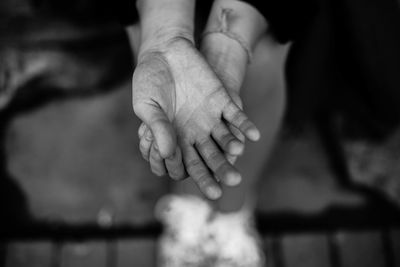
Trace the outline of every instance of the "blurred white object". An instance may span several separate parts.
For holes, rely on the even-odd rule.
[[[206,226],[212,212],[211,208],[208,203],[194,196],[174,196],[170,195],[160,199],[156,207],[156,216],[164,225],[164,233],[159,242],[159,266],[170,267],[193,266],[207,266],[204,261],[207,257],[203,247],[210,245],[206,242],[207,238]],[[211,248],[207,250],[213,250]]]
[[[214,237],[214,241],[218,250],[218,260],[214,266],[217,267],[259,267],[264,266],[264,256],[261,247],[261,243],[253,223],[252,215],[249,210],[244,209],[238,212],[230,213],[219,213],[209,225],[208,232]]]
[[[204,200],[195,196],[187,195],[182,196],[174,195],[171,195],[161,198],[156,207],[156,216],[164,225],[164,233],[159,242],[159,266],[166,267],[197,266],[224,267],[259,267],[264,266],[264,259],[256,232],[251,223],[251,214],[248,210],[243,210],[239,212],[225,214],[214,212],[209,204]]]

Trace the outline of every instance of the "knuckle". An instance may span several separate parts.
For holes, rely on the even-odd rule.
[[[219,150],[212,141],[207,139],[208,140],[201,142],[203,143],[199,143],[198,148],[200,152],[200,154],[204,157],[205,161],[214,160],[218,159],[218,158],[220,155]]]
[[[233,116],[236,112],[238,109],[238,108],[235,103],[231,100],[227,102],[224,108],[224,110],[228,115],[232,115]]]
[[[166,158],[165,157],[165,162],[170,165],[177,165],[181,163],[181,158],[179,154],[177,153],[173,153],[172,155]]]
[[[222,152],[218,149],[216,148],[211,151],[210,150],[206,156],[205,154],[205,161],[206,161],[208,166],[212,169],[215,170],[217,166],[220,166],[224,161],[224,157]]]
[[[215,173],[221,178],[230,168],[230,164],[226,161],[224,161],[220,163],[216,166],[215,171]]]
[[[207,159],[211,161],[220,161],[221,155],[219,151],[217,150],[213,150],[209,152],[206,156]]]
[[[221,137],[221,141],[220,141],[224,147],[225,146],[228,145],[230,142],[236,139],[232,134],[227,133]]]
[[[187,163],[187,168],[190,173],[194,173],[198,172],[198,170],[202,169],[202,165],[203,165],[200,159],[190,159]]]
[[[200,175],[199,175],[195,180],[199,187],[204,188],[208,187],[208,186],[212,185],[213,181],[209,174],[208,173],[204,173]]]
[[[174,172],[169,172],[170,177],[175,180],[182,180],[186,178],[183,171],[172,171]]]
[[[237,122],[239,125],[243,123],[247,118],[241,110],[237,110],[234,114],[233,117],[233,121],[237,121]]]
[[[151,132],[148,128],[144,134],[144,139],[149,142],[153,141],[154,139],[152,132]]]
[[[201,148],[208,147],[210,143],[210,141],[208,137],[205,137],[201,138],[196,142],[198,146],[199,147]]]
[[[232,133],[235,137],[236,138],[243,143],[244,141],[245,143],[245,137],[238,128],[237,128],[232,125],[231,124],[230,129]]]
[[[144,135],[140,140],[139,145],[145,147],[149,147],[152,142],[152,140],[150,140],[146,139],[146,135]]]
[[[246,120],[243,121],[240,125],[241,130],[244,131],[253,127],[253,125],[250,121],[246,119]]]

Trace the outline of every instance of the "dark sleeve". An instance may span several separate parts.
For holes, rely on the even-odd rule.
[[[311,24],[307,26],[307,31],[297,38],[290,50],[286,66],[286,76],[288,92],[288,117],[293,121],[301,122],[308,118],[314,118],[323,113],[342,114],[349,125],[363,125],[362,132],[383,135],[396,128],[400,125],[400,48],[400,12],[398,0],[320,0],[317,13]]]
[[[136,7],[136,0],[61,0],[57,1],[51,0],[36,0],[32,1],[34,8],[38,13],[51,16],[64,17],[78,21],[117,21],[125,25],[133,24],[138,21],[138,13]]]
[[[114,15],[117,19],[120,22],[124,25],[130,25],[135,23],[138,22],[139,18],[138,12],[136,8],[136,0],[119,0],[120,4],[115,9],[113,12]]]
[[[252,5],[260,11],[267,20],[271,31],[280,42],[285,42],[295,40],[306,29],[318,10],[317,0],[241,0]]]

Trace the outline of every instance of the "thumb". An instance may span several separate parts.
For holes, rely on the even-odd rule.
[[[160,154],[162,158],[167,158],[173,155],[176,148],[176,135],[172,125],[165,113],[159,106],[148,104],[143,103],[139,103],[133,106],[135,114],[150,128],[152,133]]]

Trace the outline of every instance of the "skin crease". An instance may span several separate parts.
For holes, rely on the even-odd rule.
[[[144,157],[149,160],[152,169],[155,174],[161,175],[175,171],[171,176],[176,179],[186,178],[185,170],[208,198],[213,199],[219,198],[222,194],[219,182],[229,185],[237,185],[241,179],[240,173],[235,169],[225,156],[225,151],[236,156],[243,152],[243,144],[237,129],[250,140],[258,140],[259,132],[231,97],[219,78],[194,45],[190,38],[176,36],[169,39],[163,35],[159,38],[155,38],[155,45],[142,34],[142,45],[139,52],[138,63],[132,79],[133,91],[133,105],[135,113],[149,128],[154,138],[149,138],[141,143],[141,150]]]
[[[197,184],[202,192],[210,199],[219,198],[222,193],[219,182],[232,187],[240,183],[241,175],[232,165],[236,159],[244,151],[244,136],[254,141],[259,139],[259,131],[241,110],[242,104],[239,96],[239,92],[249,59],[249,50],[254,46],[266,29],[265,20],[256,10],[246,4],[233,0],[223,0],[215,2],[205,31],[215,31],[218,27],[230,31],[241,40],[226,37],[224,42],[213,43],[209,41],[203,41],[202,52],[207,60],[195,49],[190,37],[180,37],[166,40],[162,34],[162,42],[152,46],[145,39],[139,53],[139,64],[135,71],[133,81],[133,103],[135,112],[145,123],[139,136],[141,139],[145,131],[147,138],[141,141],[140,149],[144,158],[149,161],[153,173],[160,176],[168,173],[172,179],[183,179],[189,175]],[[206,35],[203,40],[214,40]],[[143,131],[147,125],[151,129]],[[143,90],[137,88],[143,85]]]
[[[164,141],[172,125],[178,138],[186,169],[192,178],[197,180],[205,190],[219,190],[210,188],[219,186],[209,173],[207,167],[213,171],[218,180],[225,182],[230,185],[229,179],[240,180],[235,176],[239,174],[219,150],[210,135],[220,133],[219,129],[224,122],[220,119],[223,118],[242,130],[244,134],[258,138],[255,128],[238,106],[234,103],[213,72],[192,45],[179,40],[165,53],[153,54],[146,58],[137,66],[133,78],[133,82],[136,86],[133,96],[135,113],[140,117],[151,115],[153,127],[161,129],[154,134],[156,141],[158,132],[160,140],[168,145],[174,141],[168,140]],[[157,174],[163,174],[161,164],[157,164],[161,159],[153,154],[151,165]],[[193,86],[186,86],[196,79],[200,80]],[[209,196],[215,194],[220,195],[220,192],[206,192]],[[155,152],[163,143],[157,142],[158,147],[152,148]],[[202,166],[201,156],[208,166]],[[184,53],[190,49],[194,49],[193,53]],[[203,179],[207,176],[212,179]],[[236,119],[238,123],[235,122],[231,119]],[[170,121],[174,121],[171,126]]]

